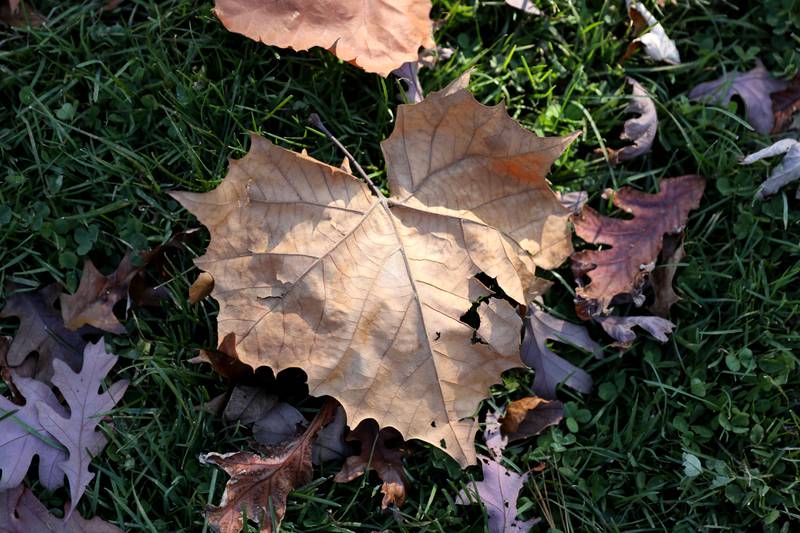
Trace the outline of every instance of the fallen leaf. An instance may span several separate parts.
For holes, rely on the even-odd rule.
[[[500,413],[496,411],[491,411],[487,413],[484,425],[484,438],[487,448],[490,450],[492,457],[498,460],[502,457],[502,453],[507,446],[508,442],[508,438],[503,434],[500,421],[501,417]]]
[[[656,108],[652,99],[645,89],[636,81],[631,78],[627,78],[628,83],[632,85],[633,93],[630,103],[625,109],[625,113],[635,113],[640,116],[626,120],[623,133],[619,136],[623,140],[629,140],[633,143],[618,149],[607,148],[609,161],[613,166],[620,162],[633,159],[649,152],[651,149],[657,133],[658,123]]]
[[[647,33],[635,39],[629,46],[622,60],[624,60],[631,56],[640,47],[644,47],[646,54],[655,61],[662,61],[669,64],[676,65],[681,63],[680,55],[674,42],[668,37],[664,28],[642,3],[636,0],[625,0],[634,30],[639,34],[647,29]]]
[[[772,77],[759,59],[755,68],[745,73],[740,73],[736,71],[726,74],[714,81],[701,83],[693,88],[689,93],[689,100],[698,101],[725,106],[729,104],[733,95],[739,95],[744,103],[748,123],[759,133],[766,135],[773,129],[774,118],[770,94],[781,91],[787,88],[787,83]]]
[[[535,396],[530,396],[511,402],[506,409],[506,414],[501,420],[501,430],[510,443],[533,436],[538,435],[548,427],[559,424],[563,418],[563,404],[556,400],[549,401]]]
[[[15,370],[17,375],[24,377],[31,377],[47,383],[53,375],[53,361],[58,360],[65,361],[74,371],[80,368],[85,341],[83,336],[87,334],[97,332],[94,328],[86,327],[71,331],[65,328],[59,311],[55,306],[60,290],[56,283],[32,292],[14,292],[18,287],[6,286],[6,294],[10,294],[0,314],[1,318],[16,317],[20,319],[20,325],[6,355],[6,364]]]
[[[340,472],[336,474],[334,481],[341,483],[349,482],[370,470],[375,470],[383,482],[381,490],[383,494],[382,508],[386,510],[389,506],[400,507],[404,503],[406,491],[402,460],[403,453],[401,446],[403,442],[402,436],[392,428],[379,428],[374,419],[368,419],[361,422],[347,437],[348,442],[360,442],[360,454],[356,456],[351,456],[347,458]]]
[[[190,287],[188,301],[191,305],[197,303],[210,295],[214,287],[214,279],[208,272],[201,272]]]
[[[62,415],[66,415],[66,411],[59,403],[54,393],[47,384],[33,379],[17,376],[12,373],[13,381],[20,394],[25,400],[25,405],[17,405],[0,396],[0,491],[12,490],[22,483],[34,457],[38,457],[38,471],[40,483],[47,489],[52,491],[64,484],[64,474],[60,464],[68,457],[65,450],[40,422],[36,405],[45,404]]]
[[[517,311],[508,301],[493,298],[478,306],[477,311],[481,323],[476,334],[501,354],[511,356],[519,352],[521,335],[521,325]]]
[[[783,159],[772,171],[768,179],[763,182],[756,193],[755,197],[760,200],[767,196],[774,194],[784,186],[800,178],[800,142],[793,139],[783,139],[766,148],[749,155],[740,162],[744,165],[748,165],[765,158],[785,154]]]
[[[227,177],[212,193],[172,193],[210,229],[211,241],[205,255],[194,262],[215,278],[214,297],[220,302],[219,337],[235,333],[238,358],[254,368],[270,366],[276,374],[287,367],[300,367],[307,373],[310,395],[331,395],[341,402],[352,425],[373,417],[382,427],[396,427],[407,438],[418,438],[442,447],[463,465],[474,463],[474,423],[466,420],[504,370],[519,365],[519,355],[502,356],[486,345],[472,342],[474,330],[460,320],[475,300],[490,293],[474,276],[480,272],[496,279],[499,286],[518,303],[528,301],[541,285],[533,275],[534,265],[557,266],[571,249],[567,214],[543,178],[552,163],[573,138],[539,138],[510,119],[502,107],[484,108],[465,90],[448,88],[413,106],[400,106],[396,129],[383,145],[392,197],[372,196],[370,188],[352,175],[254,136],[248,156],[232,163]]]
[[[0,0],[0,23],[14,27],[22,27],[28,25],[35,27],[41,26],[45,19],[37,12],[32,7],[28,2],[23,2],[19,0]]]
[[[353,453],[352,447],[346,442],[345,437],[348,430],[346,422],[346,415],[341,406],[338,405],[334,419],[319,432],[312,448],[312,462],[315,464],[321,464],[328,461],[337,460],[342,460],[349,456]]]
[[[315,436],[334,416],[337,403],[328,399],[303,434],[282,446],[270,448],[268,455],[245,452],[221,454],[212,452],[200,456],[200,463],[217,465],[231,476],[227,483],[219,506],[209,508],[207,515],[210,524],[222,533],[236,533],[243,529],[243,511],[249,519],[259,523],[261,533],[269,533],[278,529],[285,513],[287,495],[295,488],[309,482],[312,474],[311,449]],[[271,522],[274,513],[276,523]]]
[[[77,512],[64,519],[60,519],[50,514],[48,510],[29,489],[21,485],[12,489],[0,493],[0,533],[44,533],[48,532],[69,533],[122,533],[121,529],[96,517],[89,520],[83,519]]]
[[[630,346],[636,337],[633,327],[638,326],[645,330],[662,343],[668,341],[668,336],[674,328],[674,324],[664,318],[652,316],[608,316],[604,317],[595,317],[595,321],[599,323],[607,334],[616,340],[615,346],[626,348]]]
[[[432,34],[432,22],[429,17],[431,0],[320,0],[312,3],[296,0],[215,0],[215,13],[228,30],[266,44],[301,51],[316,47],[328,49],[340,59],[351,63],[367,71],[386,76],[405,62],[417,60],[419,47],[430,48],[434,46]]]
[[[534,519],[523,522],[517,519],[517,502],[519,493],[529,477],[529,473],[519,474],[509,470],[502,465],[500,461],[505,442],[495,451],[497,460],[482,455],[478,456],[483,474],[483,480],[479,482],[472,481],[466,489],[462,490],[457,497],[456,504],[461,505],[469,505],[476,501],[482,503],[486,510],[489,533],[527,533],[540,519]],[[485,435],[486,441],[490,439],[491,435]]]
[[[122,4],[124,0],[108,0],[104,5],[102,9],[102,11],[107,12],[112,11],[117,8],[120,4]]]
[[[424,98],[423,90],[418,76],[420,63],[418,60],[405,63],[400,67],[391,72],[402,81],[406,84],[405,98],[405,102],[413,104],[421,102]]]
[[[772,93],[771,97],[774,119],[773,134],[784,132],[792,126],[794,115],[800,112],[800,73],[794,79],[790,81],[784,90]]]
[[[523,11],[526,13],[534,15],[541,15],[542,13],[534,4],[532,0],[505,0],[506,4],[512,7]]]
[[[578,285],[576,303],[577,314],[584,320],[604,313],[615,297],[623,295],[630,297],[637,306],[644,304],[642,291],[660,253],[665,235],[682,233],[690,211],[698,207],[705,185],[705,179],[696,174],[660,180],[660,191],[655,194],[644,193],[626,186],[616,192],[607,190],[604,196],[611,195],[615,206],[632,215],[632,219],[611,218],[600,214],[587,206],[573,219],[576,234],[588,243],[610,245],[610,249],[578,251],[572,255],[572,270]],[[584,284],[584,275],[591,279],[590,283]]]
[[[93,456],[97,455],[107,444],[106,436],[96,430],[101,421],[99,416],[108,412],[120,401],[128,385],[128,380],[121,380],[111,384],[104,392],[98,393],[102,382],[116,362],[118,358],[106,351],[104,339],[95,344],[89,344],[85,347],[83,364],[80,372],[76,372],[63,362],[59,360],[54,361],[54,375],[51,381],[59,390],[70,410],[69,416],[49,403],[39,401],[36,406],[41,426],[68,450],[68,458],[59,463],[69,482],[71,501],[67,515],[71,514],[94,475],[88,468]]]
[[[234,333],[230,333],[225,336],[216,350],[205,350],[201,349],[196,357],[192,358],[188,362],[196,364],[206,363],[212,366],[214,371],[228,381],[235,382],[243,382],[253,375],[253,369],[248,365],[242,362],[239,358],[236,348],[236,337]]]
[[[680,299],[673,289],[673,281],[678,265],[685,255],[683,234],[677,235],[671,234],[664,237],[662,248],[655,268],[650,275],[649,281],[653,289],[654,298],[652,304],[647,307],[653,313],[662,317],[668,316],[671,306],[677,303]]]
[[[590,393],[594,384],[590,375],[557,355],[547,347],[547,340],[558,341],[584,350],[591,353],[598,358],[602,357],[602,348],[590,338],[585,328],[556,318],[543,311],[531,307],[525,321],[525,336],[522,342],[521,357],[524,363],[535,370],[533,390],[538,396],[547,399],[555,399],[557,384],[562,383],[583,393]]]
[[[574,215],[578,214],[587,202],[589,197],[588,192],[584,191],[574,191],[570,192],[558,192],[557,196],[562,205]]]

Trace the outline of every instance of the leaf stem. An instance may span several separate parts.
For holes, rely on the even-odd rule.
[[[322,122],[318,114],[312,112],[307,121],[314,127],[324,134],[327,138],[335,144],[339,150],[343,153],[353,166],[358,174],[360,175],[369,186],[374,194],[375,194],[380,198],[385,198],[382,193],[372,181],[358,162],[348,150],[326,127]]]

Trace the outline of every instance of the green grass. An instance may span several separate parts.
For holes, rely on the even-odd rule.
[[[630,38],[623,1],[538,1],[547,17],[529,17],[497,2],[435,1],[438,44],[455,49],[453,58],[420,75],[426,91],[441,88],[470,66],[475,68],[471,89],[484,104],[506,102],[510,115],[538,134],[559,135],[581,129],[584,134],[556,164],[550,177],[557,189],[590,191],[594,207],[609,207],[598,197],[604,188],[630,184],[653,192],[659,178],[698,172],[710,178],[702,205],[690,218],[684,264],[676,283],[684,299],[671,310],[677,330],[665,346],[643,336],[624,354],[611,348],[599,363],[561,349],[591,372],[598,389],[587,397],[562,389],[570,422],[509,450],[509,463],[524,471],[542,462],[548,466],[521,493],[523,516],[546,516],[560,531],[790,531],[800,518],[797,349],[800,300],[800,216],[792,188],[767,201],[754,204],[752,195],[769,170],[767,164],[739,167],[738,158],[771,142],[746,126],[740,101],[725,109],[690,103],[685,95],[693,85],[734,69],[750,69],[758,56],[776,76],[792,76],[800,66],[800,21],[787,15],[791,2],[683,2],[660,10],[648,2],[680,49],[684,64],[675,67],[651,63],[640,53],[624,64],[618,64]],[[86,257],[108,273],[129,248],[147,249],[198,223],[165,194],[171,189],[210,190],[225,174],[228,157],[239,158],[247,151],[249,130],[333,164],[342,161],[334,147],[306,124],[314,111],[380,183],[385,177],[379,143],[390,133],[401,89],[396,80],[365,74],[321,51],[297,53],[266,47],[227,32],[212,14],[210,2],[129,0],[112,13],[100,12],[103,2],[32,0],[48,21],[42,29],[0,29],[0,279],[33,288],[56,280],[73,292]],[[185,293],[196,272],[190,260],[204,250],[207,232],[150,275],[173,296],[161,309],[134,310],[127,324],[130,335],[106,338],[121,358],[116,373],[133,381],[107,432],[111,444],[93,463],[97,475],[78,508],[85,516],[98,515],[130,531],[205,531],[202,507],[219,501],[226,475],[197,461],[200,452],[237,450],[246,446],[248,433],[203,413],[202,404],[226,388],[209,369],[186,363],[199,347],[215,346],[215,303],[185,304]],[[461,470],[441,452],[413,441],[405,465],[411,482],[407,504],[399,511],[382,514],[376,476],[343,485],[333,483],[337,464],[315,470],[315,480],[291,494],[283,531],[484,531],[481,509],[454,505],[455,496],[478,469]],[[652,154],[612,169],[594,150],[605,145],[618,146],[628,92],[625,75],[637,79],[656,96],[661,128]],[[555,313],[572,320],[572,278],[566,265],[552,276],[558,282],[545,300]],[[509,372],[493,393],[493,404],[524,395],[532,375],[521,370]],[[302,386],[288,376],[275,387],[304,407]],[[48,494],[33,486],[54,511],[63,507],[66,490]],[[700,475],[686,477],[684,459],[699,458]],[[15,321],[5,320],[1,333],[14,334]]]

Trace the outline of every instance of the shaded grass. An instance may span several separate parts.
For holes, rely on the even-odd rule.
[[[644,337],[622,355],[611,348],[599,363],[562,349],[592,372],[598,392],[585,397],[563,389],[569,422],[531,442],[511,447],[508,460],[522,472],[544,461],[549,467],[524,489],[520,507],[525,517],[545,515],[560,531],[608,531],[787,530],[798,515],[797,325],[800,236],[796,201],[791,190],[760,204],[751,199],[768,166],[739,167],[737,158],[770,142],[745,125],[740,101],[726,109],[687,102],[687,90],[726,71],[750,69],[758,56],[774,74],[788,76],[800,68],[800,28],[775,13],[784,3],[775,0],[746,6],[693,1],[655,11],[682,52],[683,66],[654,65],[639,54],[622,66],[618,62],[630,38],[623,2],[539,2],[547,17],[527,17],[497,2],[436,1],[437,43],[457,51],[451,59],[421,74],[426,90],[439,90],[467,68],[475,67],[471,88],[486,105],[505,102],[512,116],[540,135],[561,135],[580,129],[584,134],[555,165],[550,178],[556,188],[590,191],[594,207],[606,207],[598,195],[605,188],[630,184],[653,192],[659,178],[697,172],[710,178],[702,206],[690,219],[684,264],[676,283],[684,299],[671,312],[678,329],[665,346]],[[359,72],[321,51],[300,54],[269,48],[226,32],[211,13],[210,2],[130,0],[111,13],[100,12],[101,2],[33,2],[49,21],[42,29],[0,30],[0,152],[0,281],[35,287],[56,280],[73,292],[85,257],[110,271],[128,248],[146,249],[197,223],[164,193],[170,189],[210,190],[225,175],[227,159],[247,152],[249,131],[336,165],[342,156],[305,122],[315,111],[380,184],[386,181],[378,142],[389,135],[402,89],[396,81]],[[106,339],[122,359],[117,371],[133,381],[108,433],[110,445],[93,463],[97,474],[78,509],[86,516],[97,514],[131,531],[206,531],[200,509],[219,500],[225,476],[198,463],[198,453],[244,448],[248,436],[244,428],[226,427],[200,408],[225,387],[208,369],[186,363],[198,347],[215,346],[215,303],[188,306],[183,295],[196,273],[190,258],[203,252],[202,236],[151,276],[172,295],[160,310],[135,310],[127,323],[130,336]],[[405,465],[411,482],[408,503],[400,511],[381,513],[375,476],[343,485],[333,484],[334,464],[315,471],[315,480],[292,493],[283,531],[483,531],[483,518],[479,508],[454,506],[455,495],[477,471],[461,471],[442,452],[414,442]],[[637,78],[656,98],[661,123],[655,150],[644,158],[613,169],[594,149],[618,144],[627,101],[625,75]],[[573,320],[570,273],[563,267],[546,302],[556,314]],[[530,372],[510,371],[493,393],[495,404],[524,395]],[[700,459],[701,474],[687,478],[682,465],[687,453]],[[38,492],[55,511],[61,507],[67,494]],[[15,323],[6,320],[2,333],[13,334]]]

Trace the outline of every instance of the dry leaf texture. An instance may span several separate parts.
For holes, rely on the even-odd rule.
[[[285,513],[287,496],[293,489],[310,481],[312,469],[311,458],[311,448],[316,435],[333,417],[336,410],[336,402],[327,400],[304,433],[296,439],[282,446],[270,449],[271,454],[264,455],[247,452],[237,452],[225,454],[211,453],[199,456],[201,463],[209,463],[221,467],[230,477],[227,483],[219,506],[210,508],[207,515],[211,525],[220,533],[238,533],[243,527],[242,512],[246,511],[248,517],[258,522],[261,532],[268,533],[277,530]],[[277,519],[277,523],[272,523],[272,512]]]
[[[314,2],[299,0],[216,0],[215,12],[228,30],[267,44],[301,51],[316,47],[328,49],[341,59],[350,62],[367,71],[386,76],[405,62],[416,61],[420,47],[430,48],[434,46],[432,35],[432,22],[429,17],[431,0],[318,0]]]
[[[778,92],[772,93],[771,98],[774,117],[774,124],[772,133],[779,133],[791,128],[794,119],[794,115],[800,111],[800,73],[795,78],[790,81],[785,89]]]
[[[77,512],[64,519],[60,519],[50,514],[48,510],[29,489],[23,486],[19,486],[13,489],[0,493],[0,533],[46,533],[50,532],[65,533],[122,533],[121,529],[96,517],[90,520],[83,519]]]
[[[615,345],[623,348],[627,348],[632,344],[636,337],[633,327],[638,326],[647,331],[662,343],[668,341],[668,336],[674,328],[674,324],[664,318],[652,316],[607,316],[605,317],[596,317],[595,320],[603,327],[604,331],[616,341]]]
[[[627,78],[633,89],[632,99],[624,112],[629,113],[635,113],[640,116],[626,120],[620,139],[629,140],[633,143],[617,150],[609,149],[609,161],[613,164],[636,158],[650,151],[656,136],[658,128],[658,119],[655,105],[652,99],[645,89],[635,80]]]
[[[659,193],[653,194],[644,193],[626,186],[615,193],[611,190],[614,205],[632,215],[632,219],[611,218],[601,215],[589,207],[584,207],[582,211],[574,220],[576,234],[588,243],[610,245],[610,249],[580,251],[572,255],[572,270],[580,285],[577,290],[577,309],[580,317],[586,319],[604,312],[615,296],[628,294],[638,306],[644,301],[641,292],[660,252],[665,235],[680,233],[685,225],[690,211],[698,207],[705,185],[705,179],[695,174],[661,180]],[[587,276],[592,280],[588,285],[582,285],[583,276]]]
[[[570,249],[565,210],[547,187],[543,174],[572,138],[542,139],[518,127],[500,107],[484,108],[464,89],[436,92],[416,106],[401,106],[397,129],[383,145],[388,163],[392,198],[374,197],[365,184],[343,171],[253,136],[251,150],[243,159],[232,162],[228,175],[218,188],[206,194],[174,193],[175,197],[210,229],[211,241],[205,255],[194,262],[216,280],[213,295],[220,302],[219,337],[235,332],[238,357],[251,367],[270,366],[275,373],[289,367],[301,367],[307,373],[310,394],[333,396],[341,402],[352,425],[374,417],[381,427],[396,427],[406,439],[417,438],[441,446],[463,465],[474,463],[474,422],[467,420],[502,372],[519,364],[518,354],[500,355],[491,346],[472,342],[473,329],[459,319],[477,298],[490,293],[474,276],[481,271],[496,280],[506,293],[520,303],[537,292],[533,263],[556,265]]]
[[[764,181],[754,196],[758,199],[774,194],[784,186],[800,178],[800,142],[793,139],[783,139],[768,147],[747,156],[740,164],[748,165],[760,160],[784,154],[783,160],[772,171],[768,179]]]
[[[559,423],[563,418],[563,404],[558,400],[548,401],[536,396],[532,396],[513,401],[507,407],[505,416],[501,419],[501,430],[510,442],[523,439],[540,434],[546,428]]]
[[[647,307],[653,313],[662,317],[668,317],[671,306],[681,300],[673,288],[673,281],[679,263],[685,255],[683,234],[665,236],[657,265],[650,276],[650,283],[653,289],[653,303]]]
[[[626,51],[625,58],[629,57],[639,46],[644,47],[646,54],[655,61],[662,61],[666,63],[676,65],[681,63],[680,55],[674,42],[667,35],[662,25],[639,0],[627,0],[627,8],[635,30],[639,33],[647,29],[647,33],[635,39]]]
[[[505,0],[506,4],[512,7],[533,15],[541,15],[542,13],[534,4],[533,0]]]

